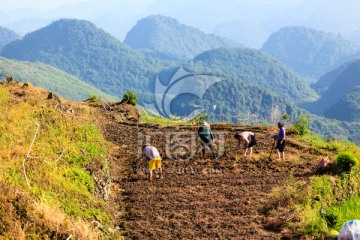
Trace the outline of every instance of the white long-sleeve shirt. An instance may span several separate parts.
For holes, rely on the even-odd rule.
[[[240,135],[240,140],[243,140],[244,142],[245,147],[248,146],[251,140],[251,136],[255,134],[254,133],[249,131],[246,131],[242,132],[238,135]],[[239,148],[240,142],[239,140],[237,148],[238,146]]]

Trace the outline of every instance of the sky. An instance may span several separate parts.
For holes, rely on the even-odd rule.
[[[55,8],[64,5],[72,4],[82,2],[89,1],[87,0],[0,0],[0,11],[6,12],[14,10],[19,8],[26,7],[27,7],[40,10],[47,10]]]
[[[290,26],[303,26],[336,34],[340,33],[345,37],[360,44],[360,0],[223,0],[0,0],[0,26],[12,30],[21,36],[46,26],[55,20],[62,18],[73,18],[91,21],[98,27],[103,29],[119,39],[124,40],[129,30],[141,19],[151,15],[159,14],[177,19],[180,23],[197,28],[206,33],[211,33],[228,38],[252,48],[260,48],[271,34],[283,27]]]

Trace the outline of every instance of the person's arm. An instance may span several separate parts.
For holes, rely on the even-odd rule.
[[[284,142],[285,138],[285,132],[284,128],[281,128],[282,138],[280,142],[282,144]]]
[[[211,140],[214,140],[215,138],[212,132],[210,130],[210,134]]]
[[[245,138],[244,141],[244,151],[245,151],[250,142],[251,141],[247,138]]]

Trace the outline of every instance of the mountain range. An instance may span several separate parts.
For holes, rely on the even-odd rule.
[[[311,108],[327,97],[326,92],[334,88],[330,85],[340,81],[337,77],[332,76],[326,80],[319,81],[319,87],[312,86],[317,92],[309,87],[305,78],[274,57],[262,51],[246,48],[218,48],[205,51],[188,60],[182,60],[183,64],[144,55],[141,51],[130,47],[88,21],[72,19],[63,19],[54,22],[47,26],[33,32],[18,40],[10,42],[1,51],[1,55],[9,59],[20,61],[40,62],[50,65],[68,73],[85,82],[109,94],[119,97],[130,88],[140,96],[140,104],[154,104],[157,100],[156,91],[159,76],[165,96],[170,94],[169,89],[175,86],[171,80],[175,72],[182,67],[192,74],[197,76],[201,75],[214,76],[222,80],[209,85],[205,84],[197,86],[193,83],[189,83],[193,91],[205,92],[202,96],[182,95],[170,97],[174,100],[171,105],[177,115],[187,114],[200,104],[209,113],[214,121],[236,121],[233,116],[255,114],[266,121],[275,116],[280,117],[282,113],[288,113],[295,119],[302,114],[308,114],[299,105],[314,113]],[[331,136],[340,132],[348,134],[342,127],[344,118],[335,118],[330,114],[338,112],[336,103],[354,102],[356,91],[351,92],[358,85],[349,78],[348,82],[349,88],[344,90],[331,104],[324,107],[320,116],[330,116],[338,120],[325,119],[309,114],[315,123],[313,126],[315,131],[322,129],[324,135]],[[169,18],[158,16],[152,16],[146,20],[170,22],[189,30],[190,29]],[[174,49],[171,42],[164,40],[167,49]],[[347,75],[339,70],[334,70],[342,79]],[[192,38],[183,38],[182,43],[192,42]],[[209,37],[204,33],[197,35],[193,33],[197,36]],[[351,118],[357,124],[355,113]],[[159,105],[155,108],[161,111],[163,106]],[[157,36],[149,31],[150,36]],[[356,71],[349,75],[353,77]],[[213,105],[217,106],[214,112]],[[166,39],[166,34],[161,36]],[[326,128],[331,125],[336,127]]]
[[[63,18],[76,18],[91,21],[120,40],[124,40],[126,35],[139,19],[152,15],[161,14],[175,18],[184,24],[192,26],[206,33],[213,33],[230,39],[246,46],[259,49],[271,34],[281,28],[289,26],[303,26],[328,32],[339,33],[346,38],[360,44],[359,31],[360,18],[358,13],[360,5],[357,1],[349,0],[342,2],[334,0],[320,0],[316,1],[304,0],[275,0],[271,1],[267,0],[248,1],[242,0],[229,0],[225,3],[218,0],[199,0],[195,2],[190,0],[176,0],[172,1],[160,0],[106,0],[100,1],[89,0],[45,10],[35,2],[31,2],[27,8],[10,8],[13,10],[3,10],[0,15],[0,25],[9,28],[22,35],[26,34],[46,25],[55,20]]]
[[[263,45],[262,50],[270,54],[281,61],[286,64],[295,71],[303,75],[317,80],[321,76],[327,72],[350,60],[356,56],[360,56],[360,47],[341,37],[341,36],[303,27],[287,27],[279,30],[271,35],[267,41]]]
[[[7,58],[25,61],[38,61],[51,65],[69,73],[82,80],[98,88],[103,91],[116,96],[120,96],[129,89],[136,89],[139,94],[149,89],[150,79],[157,72],[166,67],[172,65],[170,63],[153,58],[148,58],[139,52],[129,47],[125,44],[88,21],[72,19],[63,19],[54,22],[47,26],[31,33],[19,40],[10,43],[2,49],[1,55]]]

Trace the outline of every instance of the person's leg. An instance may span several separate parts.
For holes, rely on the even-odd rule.
[[[246,147],[244,152],[244,156],[246,156],[248,149],[248,147]]]
[[[152,175],[153,177],[152,171],[153,170],[149,170],[149,181],[152,181]]]
[[[160,178],[163,178],[163,172],[162,168],[159,168],[160,172]]]
[[[162,165],[162,161],[163,160],[159,159],[157,161],[157,167],[159,170],[160,174],[160,178],[163,178],[163,172]]]
[[[277,151],[278,158],[280,161],[281,157],[280,153],[281,151],[281,146],[280,141],[277,141],[276,147],[275,148]]]
[[[250,147],[250,158],[252,155],[253,149],[254,148]]]
[[[155,164],[155,159],[154,161],[153,159],[149,161],[149,167],[148,165],[149,175],[149,181],[152,181],[153,174],[152,172],[155,168],[156,167]]]
[[[210,142],[208,143],[208,147],[210,151],[212,154],[212,158],[215,159],[216,158],[215,151],[212,146]]]
[[[285,148],[285,140],[284,140],[279,149],[280,151],[282,156],[281,157],[282,160],[285,160],[285,156],[284,152]]]
[[[200,137],[201,146],[202,144],[202,150],[201,148],[202,152],[202,158],[205,159],[205,150],[207,146],[206,142],[202,139]]]

